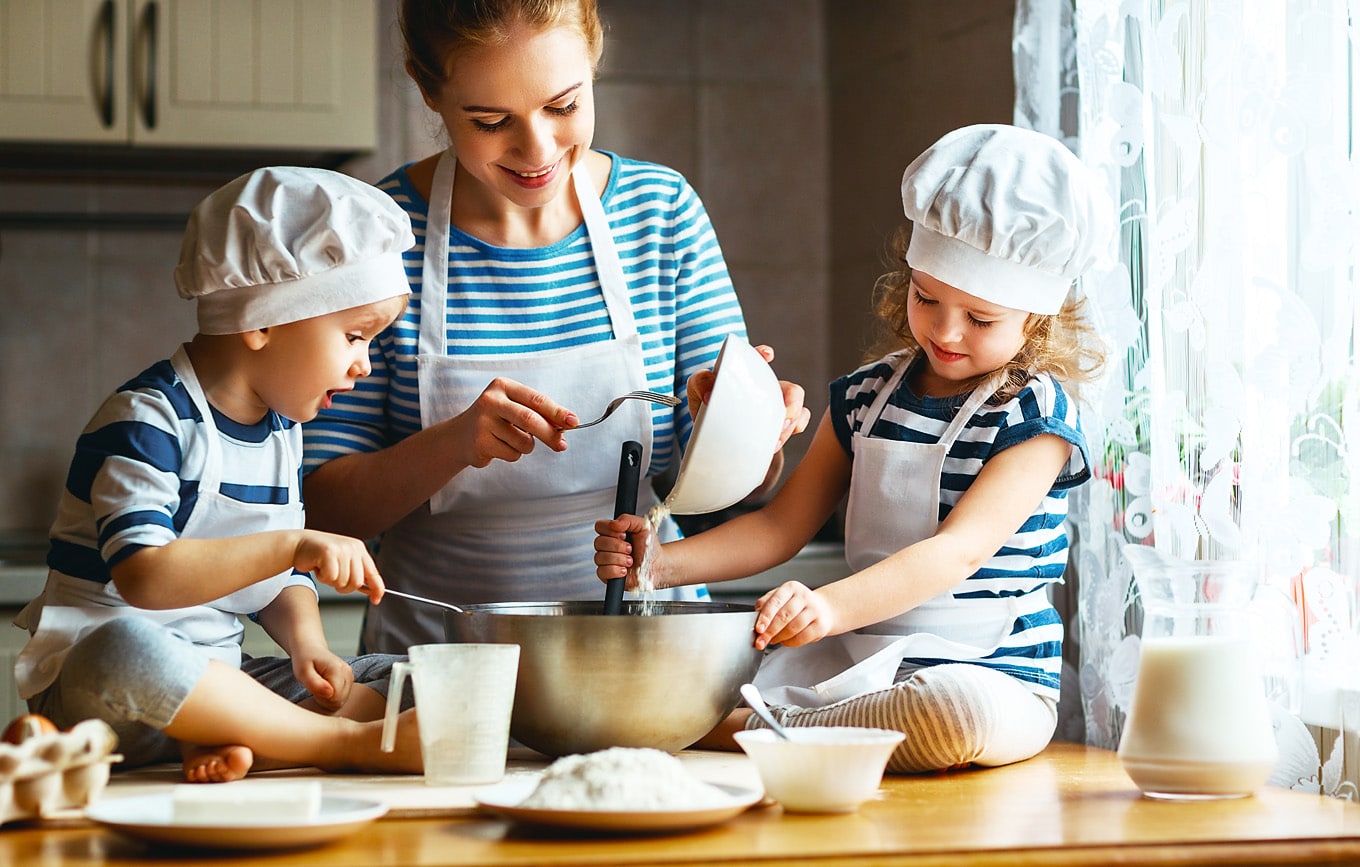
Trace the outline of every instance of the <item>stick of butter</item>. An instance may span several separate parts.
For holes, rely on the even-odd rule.
[[[172,797],[174,822],[181,824],[244,824],[259,822],[273,825],[303,822],[313,819],[319,814],[323,788],[319,780],[239,780],[226,783],[178,784],[174,788]]]

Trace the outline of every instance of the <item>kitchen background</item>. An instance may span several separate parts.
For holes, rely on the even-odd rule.
[[[1014,101],[1011,42],[1015,4],[1005,0],[599,0],[608,35],[597,83],[597,147],[670,165],[685,174],[705,201],[725,252],[753,339],[777,347],[776,372],[805,386],[814,420],[823,412],[828,379],[855,366],[873,333],[869,313],[873,280],[887,265],[887,242],[902,219],[898,185],[905,165],[943,132],[966,123],[1011,121]],[[4,88],[26,61],[13,44],[0,61],[0,370],[0,563],[40,559],[76,435],[108,392],[194,334],[194,306],[177,298],[171,280],[185,215],[203,195],[263,159],[266,153],[141,149],[136,145],[78,149],[4,143],[22,133],[5,117]],[[267,152],[266,162],[314,161],[372,181],[441,147],[441,129],[402,70],[394,0],[374,2],[376,147],[364,154]],[[22,602],[40,570],[32,566],[0,572],[0,607]],[[265,0],[169,0],[168,7],[225,16],[234,5],[260,9]],[[0,0],[0,45],[5,45],[8,2]],[[805,447],[806,437],[790,445],[790,467]],[[23,634],[6,628],[0,653]],[[337,647],[352,652],[345,621]],[[7,689],[0,692],[0,719],[6,717]]]

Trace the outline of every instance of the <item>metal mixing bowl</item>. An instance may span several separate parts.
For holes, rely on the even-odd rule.
[[[445,612],[445,634],[450,642],[516,643],[521,649],[510,735],[524,745],[553,757],[614,747],[649,747],[674,752],[689,746],[719,723],[740,702],[739,686],[753,678],[763,655],[752,646],[755,613],[749,605],[696,602],[655,602],[653,615],[640,615],[640,601],[625,601],[622,615],[604,616],[601,602],[530,602],[466,605],[465,613]]]

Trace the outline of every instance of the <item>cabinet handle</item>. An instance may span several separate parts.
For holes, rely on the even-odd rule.
[[[100,27],[103,31],[105,46],[103,83],[104,91],[101,98],[101,118],[104,128],[112,127],[114,120],[114,71],[115,21],[116,5],[115,0],[105,0],[102,10]]]
[[[158,7],[157,2],[150,2],[145,7],[142,18],[142,42],[145,47],[144,58],[144,73],[142,109],[144,123],[147,129],[155,129],[157,124],[156,103]]]

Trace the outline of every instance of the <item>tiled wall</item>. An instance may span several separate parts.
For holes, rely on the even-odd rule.
[[[755,339],[776,345],[779,375],[805,384],[815,417],[825,406],[825,381],[853,365],[861,352],[872,278],[881,270],[883,240],[901,220],[897,183],[906,161],[940,133],[963,122],[1009,120],[1012,92],[1008,46],[1013,3],[1000,0],[600,0],[609,35],[599,81],[596,146],[674,166],[687,176],[702,196],[718,231]],[[178,255],[179,232],[171,221],[158,230],[0,228],[0,531],[47,529],[75,437],[106,393],[193,334],[193,305],[176,298],[170,274]],[[176,217],[229,176],[83,179],[0,174],[0,212],[147,212]],[[391,0],[381,0],[380,150],[341,168],[369,181],[438,147],[437,126],[399,68]],[[790,448],[795,460],[808,438]]]

